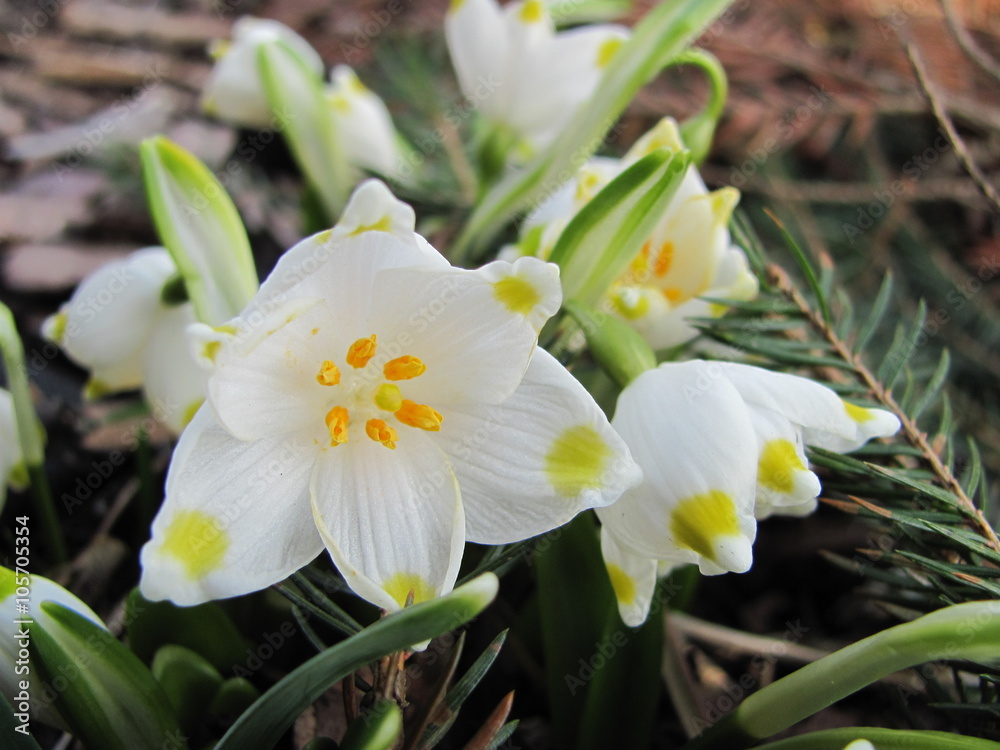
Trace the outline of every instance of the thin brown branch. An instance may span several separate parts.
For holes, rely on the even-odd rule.
[[[900,418],[902,432],[906,440],[921,452],[930,469],[941,485],[953,494],[978,527],[988,545],[1000,553],[1000,539],[982,512],[968,496],[951,470],[928,441],[927,437],[897,403],[891,393],[836,333],[803,297],[784,270],[773,264],[769,266],[769,276],[779,291],[797,306],[802,314],[806,316],[815,330],[821,334],[841,359],[850,364],[858,378],[864,383],[877,402]]]
[[[981,69],[1000,83],[1000,63],[983,50],[960,21],[954,7],[952,0],[939,0],[948,26],[960,47]]]
[[[906,53],[922,91],[930,103],[936,119],[944,130],[961,163],[982,194],[996,211],[1000,214],[1000,195],[970,155],[964,142],[958,133],[942,102],[941,98],[930,81],[925,65],[913,42],[905,41],[904,45]]]

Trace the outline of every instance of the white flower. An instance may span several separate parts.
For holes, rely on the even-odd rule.
[[[814,510],[821,483],[809,469],[803,444],[840,452],[855,450],[871,438],[895,434],[900,421],[888,411],[860,407],[841,400],[833,391],[808,379],[745,365],[697,360],[665,364],[639,376],[621,392],[612,424],[625,441],[644,473],[644,482],[610,507],[597,510],[602,523],[602,547],[624,622],[635,626],[646,618],[660,562],[671,566],[695,562],[703,574],[747,571],[751,565],[757,519],[776,513],[798,515]]]
[[[703,298],[752,299],[758,293],[758,284],[741,249],[732,244],[727,224],[739,199],[739,192],[730,186],[709,193],[695,166],[689,167],[674,198],[627,271],[608,292],[607,308],[629,322],[656,350],[684,343],[698,335],[687,319],[698,317],[718,317],[727,309]],[[634,145],[622,160],[602,158],[592,160],[580,170],[575,179],[554,194],[529,217],[520,246],[523,252],[547,258],[571,218],[620,172],[657,148],[668,147],[678,151],[683,148],[675,121],[666,117]]]
[[[24,702],[30,703],[32,716],[46,723],[63,727],[64,723],[51,703],[44,701],[43,689],[33,678],[34,669],[27,663],[28,655],[27,642],[21,630],[28,627],[23,621],[34,621],[40,628],[52,631],[51,618],[40,607],[44,601],[53,601],[70,609],[106,629],[106,625],[84,602],[62,587],[43,576],[20,574],[5,567],[0,567],[0,665],[0,691],[11,703],[17,713],[22,713],[21,706]],[[23,679],[29,682],[28,690],[22,691],[20,683]],[[28,611],[19,610],[18,604],[24,604]]]
[[[10,392],[0,387],[0,439],[0,509],[3,509],[8,484],[16,489],[24,489],[28,483],[27,471],[23,459],[14,410],[13,398]]]
[[[509,3],[502,10],[495,0],[453,0],[445,22],[445,33],[453,64],[463,93],[489,121],[509,128],[534,148],[541,148],[551,143],[593,93],[603,71],[628,35],[627,28],[611,25],[594,25],[557,33],[544,3],[539,0]]]
[[[362,597],[388,610],[445,593],[454,586],[465,540],[493,545],[523,539],[557,527],[585,509],[608,504],[641,478],[638,468],[585,389],[552,357],[535,346],[538,330],[561,304],[557,268],[536,259],[493,263],[475,271],[454,268],[413,230],[413,211],[393,198],[383,184],[370,180],[357,189],[338,228],[306,239],[285,253],[247,310],[221,330],[200,326],[193,332],[203,360],[212,363],[208,401],[181,437],[168,473],[165,502],[153,525],[153,539],[143,548],[141,589],[145,597],[186,605],[250,592],[282,580],[326,548],[349,586]]]
[[[327,89],[327,97],[333,112],[338,137],[347,159],[353,165],[390,177],[398,176],[402,163],[399,138],[386,105],[380,97],[365,86],[349,66],[339,65],[331,70],[331,82]]]
[[[232,42],[218,42],[212,52],[216,59],[215,66],[202,94],[202,108],[208,114],[244,127],[264,127],[272,122],[272,115],[266,99],[257,63],[257,50],[261,44],[277,41],[285,44],[310,68],[322,77],[324,65],[317,52],[300,36],[286,26],[273,20],[242,17],[233,25]]]
[[[167,305],[162,299],[164,287],[178,272],[165,248],[151,247],[136,251],[123,259],[106,264],[83,281],[66,304],[42,326],[44,335],[62,347],[73,361],[92,372],[84,393],[93,398],[115,392],[142,387],[155,416],[175,433],[180,433],[205,398],[205,377],[190,351],[184,330],[195,320],[192,304]]]

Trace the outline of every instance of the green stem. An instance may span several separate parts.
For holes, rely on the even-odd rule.
[[[990,663],[998,661],[997,644],[1000,640],[1000,601],[985,601],[955,605],[889,629],[844,648],[800,669],[751,695],[735,711],[685,746],[685,750],[737,750],[748,747],[783,730],[891,673],[929,661],[962,659]]]
[[[36,500],[36,507],[41,518],[43,535],[53,560],[57,565],[66,562],[68,558],[68,554],[53,499],[50,486],[43,465],[28,465],[27,468],[30,479],[31,488]]]
[[[723,66],[714,55],[699,49],[690,49],[678,57],[673,64],[695,66],[707,75],[709,86],[709,97],[702,111],[684,121],[680,126],[681,135],[685,144],[692,152],[693,161],[697,164],[701,164],[710,152],[715,130],[724,110],[728,94],[728,83]]]
[[[759,746],[758,750],[826,750],[830,748],[843,748],[856,739],[866,739],[879,750],[1000,750],[1000,743],[989,740],[969,737],[943,732],[924,730],[900,730],[866,727],[852,727],[818,731]]]
[[[47,477],[44,471],[44,432],[34,408],[25,361],[24,347],[17,330],[13,314],[7,306],[0,302],[0,349],[13,402],[18,440],[23,459],[37,503],[37,509],[42,518],[42,531],[54,562],[61,563],[67,559],[67,552]],[[6,481],[6,477],[0,477],[0,481]]]

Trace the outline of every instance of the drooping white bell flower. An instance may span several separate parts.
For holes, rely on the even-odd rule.
[[[900,427],[898,419],[888,411],[860,407],[841,400],[832,390],[810,380],[746,365],[696,360],[662,365],[638,376],[621,392],[612,424],[626,442],[645,476],[642,485],[626,492],[616,504],[596,510],[602,522],[602,548],[624,621],[631,626],[645,621],[657,575],[663,573],[663,565],[697,564],[704,575],[747,571],[751,566],[757,519],[773,514],[801,515],[814,510],[821,483],[808,467],[804,443],[839,452],[854,450],[872,438],[893,435]]]
[[[390,178],[398,176],[402,165],[399,137],[384,101],[361,82],[351,67],[344,65],[338,65],[332,69],[327,94],[336,124],[337,135],[347,160],[355,166],[376,172]]]
[[[688,322],[690,318],[717,317],[727,309],[706,299],[751,299],[758,294],[758,281],[748,267],[744,252],[732,243],[727,224],[739,199],[739,192],[730,186],[709,193],[695,166],[691,166],[664,214],[626,272],[609,288],[605,308],[629,322],[655,350],[681,344],[697,336],[697,330]],[[593,159],[571,181],[540,206],[526,221],[526,229],[519,246],[520,251],[546,258],[575,214],[621,171],[658,148],[667,147],[676,150],[683,148],[676,122],[667,117],[637,141],[622,160]]]
[[[91,398],[142,387],[155,416],[173,432],[179,434],[205,398],[205,376],[195,361],[184,334],[185,328],[196,320],[191,303],[167,304],[163,298],[164,287],[178,272],[168,252],[162,246],[139,249],[123,259],[106,264],[86,278],[59,312],[46,320],[42,330],[45,336],[62,347],[73,361],[92,373],[84,391]]]
[[[12,394],[7,390],[0,387],[0,508],[3,508],[8,485],[16,489],[24,489],[28,483],[27,469],[24,464],[21,446],[19,441]]]
[[[556,33],[545,3],[537,0],[510,3],[501,9],[496,0],[453,0],[445,21],[446,40],[462,93],[490,123],[508,128],[531,149],[542,148],[552,142],[594,91],[603,71],[628,35],[627,28],[614,25],[593,25]]]
[[[337,228],[306,239],[285,253],[248,308],[227,326],[191,330],[202,361],[211,365],[208,401],[181,437],[168,473],[165,501],[141,555],[143,595],[184,605],[251,592],[282,580],[326,548],[349,586],[362,597],[389,611],[442,594],[454,586],[465,541],[494,544],[524,539],[561,525],[586,508],[606,505],[639,481],[640,471],[586,390],[552,357],[535,346],[539,329],[561,304],[557,268],[536,259],[493,263],[475,271],[454,268],[414,231],[413,210],[394,199],[382,182],[368,181],[357,190]]]
[[[265,127],[273,122],[272,114],[265,95],[258,68],[257,51],[261,44],[277,41],[282,42],[310,68],[322,77],[324,65],[317,52],[300,36],[283,24],[274,20],[242,17],[233,25],[232,40],[216,42],[212,50],[215,66],[202,94],[202,108],[208,114],[231,123],[247,127]]]
[[[14,708],[14,713],[24,713],[24,708],[30,704],[29,712],[34,718],[52,725],[61,726],[65,724],[52,704],[48,686],[42,686],[33,677],[34,670],[29,662],[28,646],[31,637],[25,634],[31,621],[44,629],[53,630],[49,625],[51,618],[41,607],[42,602],[52,601],[70,609],[106,629],[106,625],[84,602],[61,586],[42,576],[34,574],[28,575],[0,566],[0,678],[0,690]],[[24,688],[22,681],[29,686]]]

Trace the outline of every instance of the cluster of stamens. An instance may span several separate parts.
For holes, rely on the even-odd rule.
[[[382,374],[386,381],[375,387],[371,394],[371,402],[380,410],[392,414],[401,424],[427,431],[439,431],[444,417],[432,407],[403,398],[400,388],[396,383],[417,378],[425,372],[427,366],[416,356],[405,355],[386,362],[382,367]],[[326,413],[325,421],[330,437],[332,447],[348,442],[351,418],[348,408],[337,404]],[[345,358],[347,365],[357,370],[363,370],[376,355],[377,338],[374,334],[369,337],[356,340],[349,348]],[[395,449],[398,432],[383,419],[371,418],[365,422],[365,434],[371,439],[390,449]],[[324,360],[315,379],[320,385],[333,387],[341,384],[341,371],[332,360]]]

